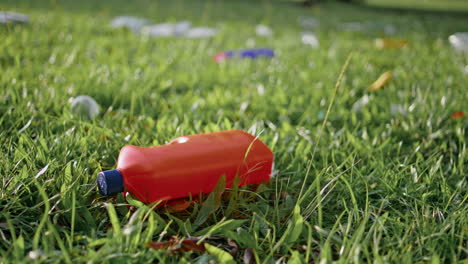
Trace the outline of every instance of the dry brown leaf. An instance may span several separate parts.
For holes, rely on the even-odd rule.
[[[376,91],[381,89],[391,81],[393,76],[393,72],[392,71],[388,71],[384,73],[383,73],[376,81],[367,88],[371,91]]]
[[[231,248],[228,248],[228,252],[234,257],[236,257],[237,253],[238,253],[239,249],[238,245],[231,239],[227,239],[228,246]]]
[[[177,236],[173,236],[167,241],[161,242],[155,241],[147,243],[148,247],[155,250],[160,250],[167,249],[168,253],[175,254],[181,252],[192,252],[201,253],[205,252],[205,241],[197,245],[198,240],[197,238],[180,240]]]
[[[176,236],[172,236],[168,241],[161,242],[155,241],[146,243],[149,248],[157,250],[166,249],[175,245],[179,243],[179,239]]]
[[[408,45],[408,41],[404,40],[399,40],[383,38],[379,38],[375,40],[375,46],[380,49],[390,48],[394,48],[397,49],[402,48]]]
[[[190,237],[183,239],[179,239],[179,237],[175,236],[170,237],[168,240],[159,242],[159,241],[148,242],[146,247],[156,250],[165,250],[169,254],[174,255],[185,252],[190,252],[197,253],[201,254],[206,252],[205,246],[208,244],[227,251],[235,258],[240,248],[233,240],[229,239],[224,236],[218,235],[207,237],[204,241],[200,242],[201,237]]]

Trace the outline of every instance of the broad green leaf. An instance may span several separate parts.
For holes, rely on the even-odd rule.
[[[205,244],[205,248],[209,254],[213,255],[218,261],[218,263],[223,264],[234,264],[236,263],[231,255],[227,252],[223,250],[211,245],[207,243]]]
[[[290,258],[287,263],[290,264],[301,264],[303,263],[302,258],[299,252],[297,251],[293,251]]]
[[[286,242],[290,242],[292,243],[296,241],[302,233],[304,221],[303,218],[300,213],[300,209],[299,205],[296,205],[294,209],[292,218],[288,228],[289,232],[289,235],[286,241]]]
[[[121,234],[121,229],[117,214],[114,206],[112,203],[107,203],[107,207],[110,220],[113,229],[114,235],[115,236],[120,236]]]
[[[226,179],[225,175],[222,175],[218,181],[217,184],[204,203],[203,203],[201,208],[195,221],[194,220],[193,228],[195,229],[207,220],[209,216],[217,210],[220,204],[221,194],[224,192],[226,184]]]

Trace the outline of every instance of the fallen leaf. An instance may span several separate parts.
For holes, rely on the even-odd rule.
[[[301,256],[299,252],[297,251],[293,251],[290,258],[287,263],[290,264],[301,264],[302,262],[301,260]]]
[[[148,247],[155,250],[161,250],[166,249],[169,253],[173,254],[181,252],[191,252],[202,253],[206,251],[205,246],[205,242],[198,244],[197,245],[198,239],[196,238],[180,240],[177,236],[173,236],[167,241],[162,242],[156,241],[147,243]]]
[[[235,262],[232,256],[227,252],[215,246],[209,244],[205,244],[206,251],[211,255],[212,255],[217,258],[219,264],[228,264],[235,263]]]
[[[461,111],[456,111],[458,112],[454,112],[451,116],[451,119],[454,120],[462,118],[466,115],[463,114],[465,113]]]
[[[228,254],[231,259],[235,257],[239,251],[239,247],[233,240],[229,239],[224,236],[220,235],[216,235],[205,238],[201,236],[193,237],[189,237],[182,239],[176,236],[171,236],[168,240],[164,241],[155,241],[146,243],[147,247],[156,250],[166,250],[168,254],[177,255],[175,254],[186,252],[192,252],[201,254],[206,252],[211,253],[215,251],[220,254],[220,257],[225,258],[224,253]],[[211,250],[211,252],[207,250],[207,245],[219,249],[217,250]]]
[[[148,242],[147,245],[150,248],[156,250],[166,249],[177,244],[179,241],[177,237],[173,236],[169,239],[169,241],[160,242],[158,241]]]
[[[186,239],[188,240],[183,240],[180,247],[180,251],[187,252],[191,251],[194,252],[201,253],[205,252],[206,248],[206,245],[208,245],[208,243],[203,242],[199,244],[198,245],[196,241]]]
[[[394,48],[397,49],[402,48],[408,45],[408,41],[404,40],[399,40],[383,38],[379,38],[375,40],[375,46],[380,49],[390,48]]]
[[[302,216],[301,214],[300,207],[296,205],[293,211],[293,215],[291,220],[289,224],[288,225],[288,232],[286,236],[288,238],[284,241],[294,242],[299,238],[303,230],[303,225],[304,221]]]
[[[381,89],[391,81],[393,76],[393,72],[392,71],[388,71],[384,73],[374,82],[374,83],[370,85],[368,89],[371,91],[376,91]]]
[[[239,250],[239,248],[237,244],[236,244],[234,240],[230,239],[227,240],[228,246],[231,248],[228,250],[230,254],[234,257],[236,256]]]
[[[255,263],[255,261],[253,253],[253,249],[249,248],[248,247],[245,251],[243,256],[243,260],[244,264],[251,264]]]

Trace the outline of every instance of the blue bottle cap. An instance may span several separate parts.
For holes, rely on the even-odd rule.
[[[109,170],[101,172],[98,174],[97,183],[101,195],[106,196],[111,196],[123,191],[124,187],[123,178],[119,170],[115,169],[113,170]]]
[[[239,56],[242,58],[248,58],[255,59],[259,57],[274,57],[274,52],[272,49],[264,48],[259,48],[257,49],[251,49],[243,50],[239,52]]]

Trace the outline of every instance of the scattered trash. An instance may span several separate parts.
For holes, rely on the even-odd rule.
[[[454,34],[449,37],[449,40],[453,48],[458,51],[468,53],[468,32],[459,32]]]
[[[395,104],[391,104],[390,107],[390,112],[392,116],[400,115],[405,116],[407,115],[407,110],[403,105]]]
[[[254,48],[256,45],[256,43],[255,38],[248,38],[245,43],[245,46],[249,48],[250,49]]]
[[[380,49],[390,48],[394,48],[397,49],[402,48],[408,45],[408,41],[404,40],[399,40],[383,38],[379,38],[375,40],[375,46]]]
[[[165,23],[146,26],[145,26],[141,29],[142,34],[149,35],[155,37],[165,37],[178,36],[182,36],[189,30],[191,26],[191,22],[187,21],[181,21],[183,22],[175,23]]]
[[[374,83],[370,85],[368,89],[371,91],[376,91],[381,89],[391,81],[393,76],[393,72],[389,71],[384,73],[374,82]]]
[[[176,37],[199,38],[207,38],[215,36],[217,33],[217,29],[206,27],[199,27],[191,28],[191,22],[187,21],[183,21],[178,23],[166,23],[151,25],[143,27],[141,34],[148,35],[154,37]]]
[[[118,157],[117,169],[100,172],[97,181],[100,193],[105,196],[110,196],[126,190],[134,197],[144,203],[151,203],[159,201],[164,201],[197,195],[201,193],[209,193],[213,191],[219,181],[224,178],[227,187],[231,187],[236,176],[239,177],[239,186],[264,182],[271,178],[273,166],[273,153],[264,143],[254,136],[242,130],[225,131],[186,136],[180,137],[162,146],[147,148],[128,145],[122,148]]]
[[[352,111],[356,112],[356,113],[361,111],[361,109],[369,103],[372,98],[371,96],[365,95],[364,96],[355,102],[352,106]]]
[[[256,33],[258,36],[267,37],[272,36],[273,34],[273,30],[269,27],[261,24],[256,26]]]
[[[301,16],[298,18],[298,22],[303,28],[308,29],[314,29],[318,27],[319,27],[320,24],[319,19],[318,19],[314,17],[309,17]]]
[[[175,34],[174,28],[173,24],[156,24],[158,25],[145,26],[141,31],[142,35],[147,35],[155,37],[167,37],[174,36]]]
[[[183,21],[176,23],[172,23],[150,24],[149,20],[141,18],[130,16],[120,16],[112,19],[111,26],[114,28],[122,28],[122,27],[130,29],[133,32],[138,34],[140,33],[144,35],[155,37],[176,37],[199,38],[207,38],[215,36],[217,33],[217,29],[206,27],[199,27],[191,28],[192,24],[190,21]]]
[[[100,112],[99,106],[93,98],[89,96],[84,95],[80,95],[79,97],[73,98],[70,99],[71,103],[71,112],[76,115],[89,120],[94,120],[94,119]]]
[[[188,38],[208,38],[216,36],[218,30],[213,28],[205,27],[195,27],[197,28],[192,28],[185,33],[187,34],[183,35]]]
[[[257,49],[253,49],[234,51],[229,51],[217,53],[213,58],[215,62],[221,62],[229,58],[235,57],[244,58],[255,59],[261,57],[270,58],[275,56],[274,52],[272,49],[264,48],[261,48]]]
[[[310,46],[313,48],[319,48],[319,41],[315,34],[310,32],[305,32],[301,33],[301,39],[303,44]]]
[[[14,12],[1,12],[0,10],[0,22],[1,24],[16,23],[28,23],[29,21],[29,17],[26,15]]]
[[[458,112],[454,112],[451,116],[451,119],[454,120],[462,118],[464,118],[465,115],[464,112],[460,111],[456,111]]]
[[[176,35],[183,35],[191,28],[192,24],[190,21],[181,21],[183,22],[175,23],[174,27],[174,31]]]
[[[111,27],[114,28],[127,28],[133,32],[138,33],[142,28],[150,23],[149,20],[141,18],[130,16],[121,16],[114,18],[111,22]]]
[[[37,260],[42,256],[44,255],[44,252],[40,250],[32,250],[34,251],[29,251],[28,256],[31,260]]]

